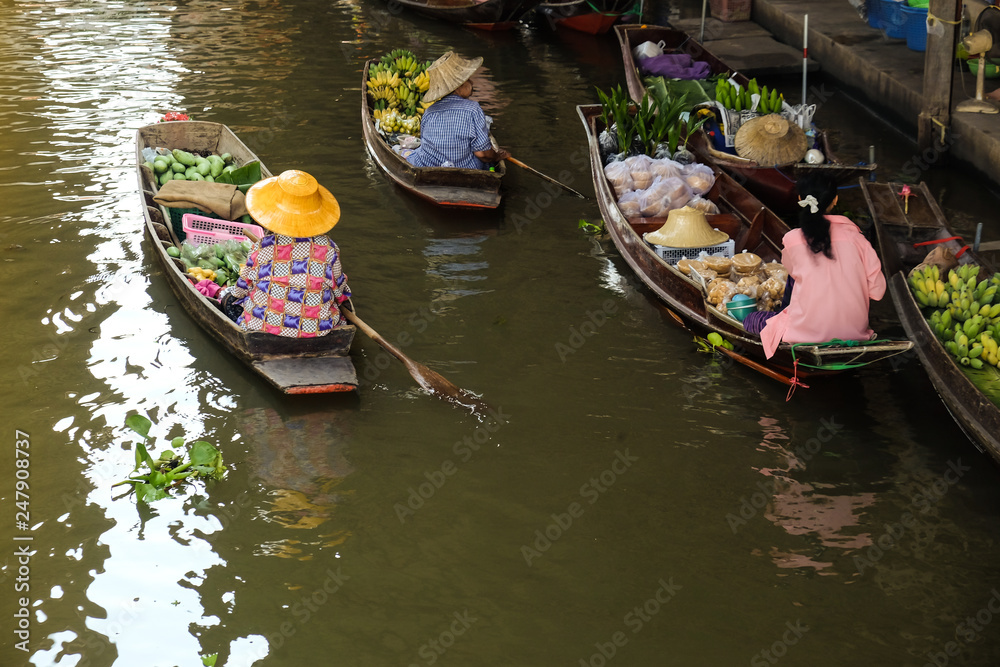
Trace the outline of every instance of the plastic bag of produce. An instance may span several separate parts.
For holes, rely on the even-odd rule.
[[[651,186],[640,193],[638,199],[643,216],[650,217],[660,217],[665,216],[673,209],[683,207],[692,197],[691,188],[681,179],[676,177],[664,178],[657,177]]]
[[[642,154],[625,158],[624,163],[629,166],[629,170],[633,183],[633,189],[637,191],[644,190],[651,185],[655,177],[650,170],[650,166],[653,161],[649,156]]]
[[[714,215],[720,213],[718,206],[713,202],[704,198],[699,195],[695,195],[687,204],[687,206],[697,209],[708,215]]]
[[[683,173],[683,165],[680,164],[668,158],[654,159],[650,164],[650,170],[654,177],[658,176],[663,178],[676,177],[682,177]]]
[[[713,170],[705,164],[695,163],[685,166],[683,170],[684,179],[695,195],[702,195],[708,192],[714,184],[715,180],[715,176]]]
[[[637,217],[641,217],[641,207],[638,200],[640,193],[635,191],[631,191],[622,195],[618,200],[618,206],[623,215],[627,218]]]
[[[607,165],[604,169],[605,175],[618,197],[625,193],[635,189],[628,164],[623,161],[616,161]]]

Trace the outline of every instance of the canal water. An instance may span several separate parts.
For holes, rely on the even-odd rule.
[[[369,666],[738,665],[995,665],[1000,659],[1000,510],[1000,473],[955,427],[914,356],[801,389],[787,402],[784,386],[704,354],[665,316],[606,239],[587,234],[578,223],[601,218],[594,199],[579,200],[512,166],[502,208],[494,213],[448,213],[414,202],[379,173],[363,147],[359,118],[363,61],[401,47],[430,60],[447,49],[486,57],[476,88],[501,143],[531,166],[592,194],[577,106],[624,80],[615,39],[554,32],[542,22],[501,34],[481,34],[429,21],[375,2],[58,1],[3,3],[0,51],[0,276],[4,283],[3,441],[0,526],[0,664],[72,667],[187,667],[214,653],[226,667],[318,665]],[[351,354],[364,381],[355,397],[285,398],[266,386],[195,327],[171,293],[143,235],[133,159],[135,130],[172,110],[228,125],[276,172],[293,167],[311,172],[338,197],[344,215],[334,231],[360,314],[408,355],[489,401],[495,412],[481,420],[418,389],[404,368],[359,334]],[[113,485],[132,471],[136,436],[123,425],[133,413],[151,418],[154,455],[174,437],[206,440],[222,449],[228,474],[146,507]],[[842,155],[863,158],[874,144],[885,177],[905,172],[917,152],[911,138],[830,83],[815,120],[832,130]],[[988,182],[960,166],[941,163],[922,173],[963,234],[982,219],[995,239],[997,198]],[[699,2],[647,6],[659,20],[698,12]]]

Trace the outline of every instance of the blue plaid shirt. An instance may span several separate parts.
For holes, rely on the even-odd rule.
[[[421,121],[421,145],[406,159],[416,167],[438,167],[449,160],[456,168],[483,169],[488,167],[474,155],[474,151],[483,151],[492,148],[486,116],[477,102],[454,94],[450,94],[435,102],[424,114]]]

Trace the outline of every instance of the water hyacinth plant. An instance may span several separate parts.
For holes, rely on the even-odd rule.
[[[166,449],[154,460],[143,441],[135,443],[135,466],[130,477],[112,486],[131,484],[138,500],[147,504],[171,496],[169,489],[183,484],[195,478],[208,479],[221,479],[226,471],[220,451],[208,442],[200,441],[186,444],[183,437],[176,437],[171,442],[171,449]],[[148,442],[153,442],[148,434],[153,422],[141,415],[130,415],[126,420],[126,425]],[[142,474],[135,475],[145,464],[148,471]]]

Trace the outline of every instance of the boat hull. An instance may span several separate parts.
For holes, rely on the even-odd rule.
[[[136,154],[137,174],[144,205],[144,232],[152,247],[152,252],[162,268],[168,284],[182,306],[195,323],[229,352],[283,393],[322,393],[352,391],[357,389],[357,375],[348,354],[356,329],[350,323],[337,327],[326,336],[313,338],[287,338],[261,332],[246,332],[226,317],[215,302],[199,293],[188,279],[182,262],[166,253],[177,242],[170,226],[170,210],[153,201],[158,189],[153,173],[143,165],[142,148],[179,148],[192,152],[231,153],[236,163],[241,164],[259,160],[225,125],[196,121],[174,121],[141,127],[136,134]],[[262,177],[270,177],[271,173],[261,164]],[[289,370],[293,365],[301,371],[297,376]]]
[[[734,345],[739,362],[791,385],[796,379],[839,372],[824,369],[836,364],[866,364],[900,354],[912,348],[910,341],[888,341],[866,346],[780,345],[772,357],[766,357],[759,335],[749,333],[734,319],[721,313],[706,301],[701,285],[658,256],[642,237],[642,233],[659,229],[665,218],[626,218],[617,206],[615,194],[605,175],[598,142],[600,105],[577,106],[581,120],[587,129],[591,169],[598,203],[609,235],[622,257],[640,280],[657,296],[677,323],[700,336],[717,333]],[[777,215],[718,167],[713,167],[716,179],[712,188],[704,197],[716,203],[722,214],[710,219],[710,223],[725,232],[734,240],[736,253],[745,250],[759,255],[764,262],[780,261],[782,236],[790,229]]]
[[[506,171],[506,164],[502,161],[492,170],[415,167],[395,152],[377,131],[371,112],[371,105],[366,89],[369,67],[375,61],[368,61],[363,69],[361,114],[364,140],[372,159],[393,182],[414,196],[440,206],[473,209],[496,209],[502,200],[501,184]]]
[[[822,171],[832,177],[839,185],[852,184],[860,177],[871,178],[878,165],[859,162],[855,164],[843,163],[835,154],[824,131],[816,130],[816,142],[825,157],[825,163],[817,165],[803,163],[781,166],[762,165],[715,148],[706,134],[702,130],[689,139],[689,147],[702,161],[715,163],[741,183],[766,205],[780,215],[798,215],[796,181],[806,174]],[[619,25],[615,29],[620,44],[629,95],[636,103],[641,101],[646,89],[633,55],[633,48],[647,41],[665,43],[664,52],[686,53],[696,60],[707,62],[713,74],[733,73],[733,79],[743,87],[750,81],[745,76],[735,71],[687,33],[672,28],[659,26]]]
[[[907,282],[908,271],[921,261],[927,250],[915,251],[912,243],[954,237],[942,212],[925,183],[910,187],[916,195],[910,197],[906,212],[899,206],[901,183],[867,183],[862,180],[860,185],[875,226],[879,251],[890,294],[901,324],[915,347],[916,352],[933,386],[955,421],[975,445],[1000,463],[1000,408],[979,390],[933,332]],[[991,274],[997,269],[968,249],[960,258],[960,262],[978,264]],[[951,239],[941,244],[957,253],[963,244]]]
[[[516,26],[522,17],[537,6],[541,0],[486,0],[482,2],[475,2],[467,0],[396,0],[400,5],[425,16],[479,30],[496,31],[509,30]]]

